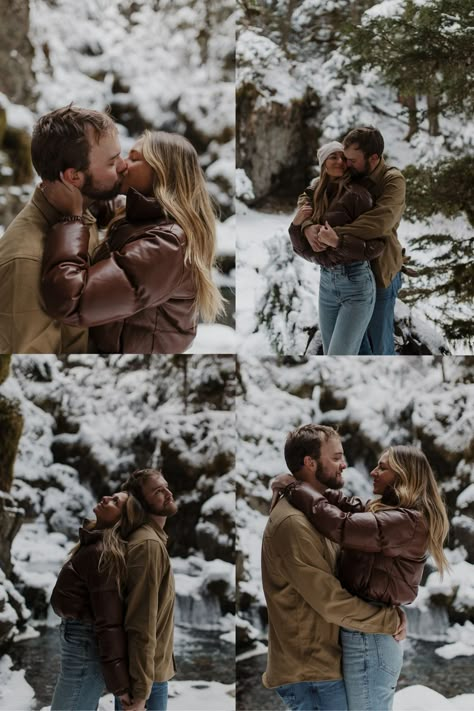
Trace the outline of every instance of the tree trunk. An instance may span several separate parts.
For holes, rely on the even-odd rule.
[[[439,125],[439,102],[438,98],[432,95],[427,95],[427,112],[429,128],[429,135],[433,136],[437,136],[440,134]]]
[[[409,126],[408,131],[404,139],[405,141],[409,141],[414,134],[419,130],[419,125],[418,120],[416,99],[415,95],[399,95],[399,101],[401,105],[408,109],[408,118]]]

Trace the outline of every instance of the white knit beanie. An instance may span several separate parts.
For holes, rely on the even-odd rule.
[[[341,142],[336,141],[332,141],[323,145],[319,148],[317,152],[317,156],[319,164],[319,168],[321,169],[325,161],[331,153],[343,151],[343,146]]]

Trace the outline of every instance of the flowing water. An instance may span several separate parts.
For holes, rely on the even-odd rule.
[[[176,628],[175,641],[175,655],[178,672],[174,680],[213,681],[229,684],[235,682],[235,655],[233,645],[219,640],[219,632],[204,632],[191,629]],[[59,628],[39,627],[40,636],[15,643],[7,652],[12,657],[16,668],[25,670],[25,678],[35,691],[37,709],[50,704],[59,668]]]
[[[418,640],[409,640],[405,646],[404,663],[397,690],[409,686],[417,684],[427,686],[449,698],[465,693],[474,693],[473,657],[457,657],[451,660],[446,660],[435,654],[435,649],[440,646],[439,642],[435,643]],[[237,663],[237,710],[242,711],[279,711],[285,707],[275,692],[264,688],[261,682],[261,676],[265,668],[266,660],[266,655],[258,655]]]

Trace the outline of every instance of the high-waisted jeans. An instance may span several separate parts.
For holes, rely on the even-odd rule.
[[[73,620],[66,620],[61,623],[60,631],[61,651],[61,663],[60,674],[55,689],[51,706],[51,711],[96,711],[100,697],[105,687],[93,625]]]
[[[374,309],[376,291],[375,280],[369,262],[364,261],[346,265],[341,265],[330,268],[321,267],[319,295],[319,317],[324,355],[357,355]]]
[[[383,634],[369,634],[341,628],[341,640],[343,655],[343,672],[349,711],[390,711],[392,708],[394,696],[403,661],[403,647],[392,636]]]

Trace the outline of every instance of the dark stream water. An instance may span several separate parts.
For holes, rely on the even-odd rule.
[[[235,655],[233,645],[220,640],[218,632],[204,632],[177,627],[175,635],[175,655],[178,672],[173,680],[214,681],[229,684],[235,682]],[[25,669],[25,678],[35,691],[37,709],[50,704],[59,668],[59,628],[39,628],[40,633],[39,637],[22,641],[15,644],[7,651],[14,662],[16,669]]]
[[[445,660],[435,654],[435,650],[441,643],[433,643],[417,640],[410,640],[405,648],[403,669],[396,690],[417,684],[427,686],[448,698],[467,693],[474,693],[473,657],[457,657],[451,660]],[[237,663],[237,711],[279,711],[285,708],[276,693],[263,687],[261,681],[261,676],[265,668],[266,660],[266,655],[258,655]]]

